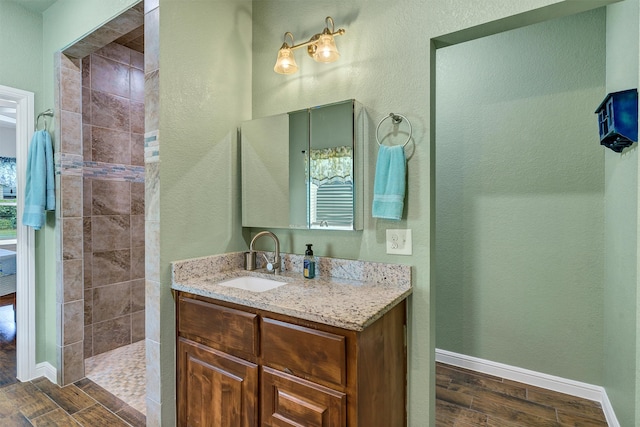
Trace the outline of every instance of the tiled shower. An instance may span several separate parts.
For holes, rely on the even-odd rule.
[[[144,161],[144,54],[119,44],[111,43],[82,59],[82,126],[83,182],[84,316],[84,359],[145,338],[145,318]]]

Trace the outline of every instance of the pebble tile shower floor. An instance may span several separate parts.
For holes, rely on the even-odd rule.
[[[145,340],[140,341],[94,356],[85,360],[85,376],[109,392],[122,400],[146,416],[146,379]]]

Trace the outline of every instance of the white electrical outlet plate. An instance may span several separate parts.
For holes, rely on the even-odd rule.
[[[386,254],[408,255],[412,255],[412,244],[411,229],[386,229]]]

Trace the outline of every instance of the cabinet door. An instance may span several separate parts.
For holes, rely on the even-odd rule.
[[[178,344],[178,426],[201,427],[256,427],[258,422],[257,404],[258,382],[258,370],[257,365],[180,337]]]
[[[262,379],[261,409],[262,417],[262,425],[272,427],[346,427],[346,395],[342,393],[297,377],[263,366]]]

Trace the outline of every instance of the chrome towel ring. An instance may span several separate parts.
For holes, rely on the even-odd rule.
[[[40,118],[43,117],[44,125],[44,130],[47,130],[47,125],[46,116],[51,117],[53,117],[54,113],[52,109],[47,109],[46,111],[39,113],[36,119],[35,128],[34,130],[37,131]]]
[[[382,118],[378,124],[376,128],[376,140],[379,146],[383,145],[380,140],[379,135],[379,129],[382,123],[387,119],[391,119],[394,125],[398,125],[404,120],[408,124],[409,128],[409,134],[407,139],[401,147],[405,147],[411,139],[412,135],[412,127],[410,122],[405,116],[398,114],[390,113],[389,115]]]

